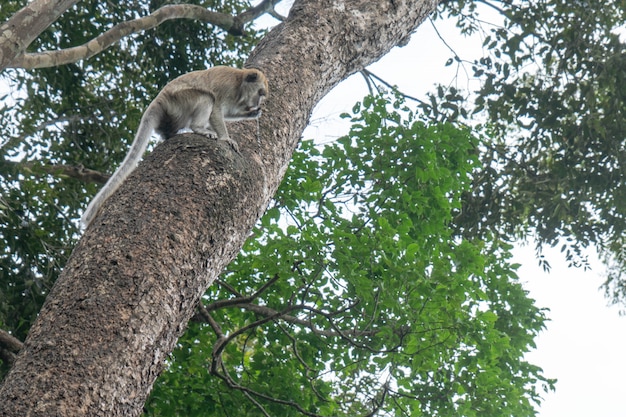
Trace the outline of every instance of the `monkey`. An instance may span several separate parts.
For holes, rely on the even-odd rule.
[[[179,130],[188,128],[195,133],[227,142],[238,153],[238,143],[230,138],[224,121],[234,121],[248,119],[257,119],[261,114],[261,108],[268,95],[268,80],[259,69],[239,69],[222,66],[218,66],[204,70],[194,71],[180,76],[167,84],[149,105],[142,116],[134,141],[122,163],[104,186],[90,203],[81,218],[81,225],[84,230],[97,215],[101,206],[117,189],[135,168],[147,147],[151,134],[155,132],[164,139],[172,138]]]

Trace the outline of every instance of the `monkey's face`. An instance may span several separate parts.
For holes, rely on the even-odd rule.
[[[247,117],[252,118],[256,118],[260,116],[262,112],[262,106],[266,98],[266,91],[262,89],[257,92],[257,94],[253,96],[253,99],[247,104],[246,109]]]
[[[268,85],[266,77],[259,71],[254,69],[247,70],[242,83],[241,85],[240,98],[237,105],[239,114],[234,117],[240,118],[256,118],[261,115],[262,107],[268,96]]]

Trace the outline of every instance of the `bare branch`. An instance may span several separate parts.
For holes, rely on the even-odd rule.
[[[373,94],[373,91],[370,85],[370,80],[376,80],[390,89],[396,88],[388,82],[383,79],[370,71],[366,69],[360,71],[367,83],[370,94]],[[426,104],[425,102],[415,97],[400,92],[401,95],[406,98],[421,104]],[[373,84],[380,93],[380,91],[374,82]]]
[[[270,402],[287,406],[292,408],[304,415],[310,417],[321,417],[320,415],[306,410],[299,404],[293,401],[285,400],[273,397],[253,390],[245,386],[238,384],[231,376],[228,372],[220,357],[214,357],[214,363],[218,362],[222,372],[219,372],[218,367],[212,367],[211,373],[224,381],[229,388],[241,391],[265,416],[270,417],[265,409],[254,397],[262,399]],[[384,404],[386,397],[389,392],[389,384],[388,381],[383,385],[383,389],[379,399],[374,398],[372,401],[373,405],[373,410],[362,417],[372,417],[381,409]]]
[[[21,341],[2,329],[0,329],[0,346],[9,350],[13,352],[17,352],[22,349],[23,345]]]
[[[313,413],[307,411],[296,402],[279,399],[253,390],[237,383],[233,379],[227,371],[220,358],[219,361],[223,373],[221,373],[216,369],[211,368],[211,373],[224,381],[229,388],[238,390],[244,393],[248,399],[268,417],[269,415],[261,404],[253,398],[253,396],[259,398],[275,403],[285,405],[293,408],[302,414],[311,417],[321,417],[320,415]],[[214,363],[216,359],[214,356]]]
[[[341,329],[338,324],[333,321],[333,317],[339,313],[335,312],[326,312],[302,304],[290,306],[282,311],[278,311],[271,308],[250,303],[228,303],[228,306],[243,308],[263,316],[263,318],[247,325],[233,332],[227,337],[220,337],[217,341],[214,347],[214,354],[220,354],[229,342],[247,331],[272,321],[279,320],[309,328],[316,335],[328,337],[338,337],[342,339],[352,346],[375,353],[384,353],[397,352],[403,344],[404,338],[410,332],[402,326],[394,331],[401,338],[396,345],[386,349],[374,349],[367,345],[356,340],[355,338],[375,336],[378,332],[377,330],[371,330],[367,331],[352,329]],[[318,328],[311,320],[307,320],[301,319],[289,314],[293,311],[299,311],[306,311],[324,317],[328,322],[332,330],[326,330]],[[347,310],[354,307],[359,302],[345,308]],[[222,307],[227,306],[222,303]],[[432,330],[424,330],[424,332]]]
[[[374,417],[382,407],[384,404],[386,397],[389,392],[389,380],[387,380],[383,386],[382,392],[381,392],[379,401],[377,398],[372,399],[373,409],[371,412],[364,416],[365,417]]]
[[[14,363],[17,356],[16,354],[7,349],[0,347],[0,360],[1,360],[5,363],[11,366]]]
[[[31,174],[40,175],[48,174],[60,177],[71,177],[86,182],[94,182],[104,184],[111,175],[99,171],[88,169],[81,165],[68,165],[62,164],[54,165],[50,165],[31,162],[14,162],[5,160],[0,163],[5,166],[12,165],[12,168],[22,171],[29,171]]]
[[[490,7],[496,11],[503,16],[508,17],[509,15],[505,10],[497,6],[491,2],[483,0],[477,0],[478,3],[481,3],[486,5]],[[507,2],[507,6],[512,7],[513,7],[513,5]]]
[[[12,365],[14,362],[17,355],[15,354],[22,349],[23,343],[19,340],[4,330],[0,329],[0,359],[7,364]]]
[[[216,342],[213,349],[213,356],[219,356],[222,352],[227,344],[232,340],[236,338],[247,331],[255,328],[268,322],[272,321],[278,317],[282,313],[277,313],[277,316],[268,316],[240,328],[236,330],[230,334],[226,337],[220,337]]]
[[[200,313],[202,316],[209,324],[218,338],[219,339],[224,339],[225,337],[220,325],[215,320],[205,308],[201,307],[200,309]]]
[[[0,25],[0,70],[6,68],[13,62],[15,58],[25,51],[28,46],[65,11],[79,0],[47,1],[49,0],[34,0],[12,16],[9,20]]]
[[[300,319],[294,316],[290,315],[285,311],[282,313],[268,307],[255,304],[243,304],[245,305],[240,305],[240,307],[258,314],[265,317],[275,317],[292,324],[296,324],[308,328],[316,334],[324,336],[334,337],[338,335],[337,333],[324,330],[317,328],[314,324],[309,321]],[[288,310],[295,309],[293,307]]]
[[[223,281],[219,281],[219,285],[223,286],[232,293],[237,295],[239,297],[232,299],[218,300],[208,305],[204,306],[207,312],[214,311],[221,308],[232,306],[240,306],[251,302],[258,297],[267,289],[279,279],[279,275],[275,275],[274,277],[267,282],[259,289],[253,294],[249,296],[243,296],[238,292],[231,286]]]
[[[243,26],[263,14],[273,9],[278,0],[267,0],[235,17],[224,13],[212,12],[201,6],[187,4],[167,5],[160,8],[147,16],[118,24],[85,44],[67,49],[24,54],[16,57],[7,67],[28,69],[49,67],[63,65],[87,59],[103,51],[126,36],[151,29],[169,20],[178,19],[191,19],[209,23],[237,36],[244,34]]]
[[[373,83],[371,79],[370,73],[368,70],[364,69],[360,71],[360,73],[363,77],[365,81],[370,95],[374,96],[374,89],[375,87],[378,93],[379,91],[377,87],[376,84]]]
[[[285,18],[277,13],[274,8],[276,4],[282,0],[265,0],[256,6],[251,8],[237,16],[235,19],[240,25],[242,28],[245,23],[254,20],[265,13],[269,14],[278,20],[283,21]]]
[[[88,169],[81,165],[41,165],[37,167],[47,173],[58,176],[65,176],[78,179],[84,182],[94,182],[103,184],[107,182],[110,176],[110,174],[103,173],[99,171]]]
[[[243,298],[244,296],[232,286],[226,282],[222,280],[216,280],[216,284],[224,288],[232,294],[236,296],[238,298]]]

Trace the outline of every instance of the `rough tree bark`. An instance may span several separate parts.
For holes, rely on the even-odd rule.
[[[23,53],[32,42],[64,12],[79,0],[62,0],[58,1],[40,0],[33,0],[26,6],[19,11],[8,21],[0,25],[0,70],[6,68],[19,54]]]
[[[247,64],[261,69],[269,76],[270,97],[260,123],[260,145],[256,138],[256,123],[247,121],[230,126],[231,136],[240,143],[241,154],[234,153],[227,145],[191,134],[180,135],[159,145],[103,208],[74,251],[64,271],[49,296],[0,392],[0,416],[138,416],[167,355],[173,348],[202,294],[239,250],[279,184],[315,104],[340,81],[380,58],[394,46],[407,42],[411,33],[435,7],[438,0],[296,0],[287,20],[272,30],[256,49]]]

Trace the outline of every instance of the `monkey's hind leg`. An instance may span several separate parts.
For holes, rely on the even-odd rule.
[[[212,139],[223,140],[229,143],[232,148],[239,154],[238,144],[228,136],[228,133],[224,125],[222,133],[219,125],[215,129],[210,122],[213,117],[213,113],[215,110],[219,114],[221,114],[215,107],[212,99],[208,99],[204,102],[200,102],[191,116],[189,127],[193,132],[207,137]]]
[[[188,127],[195,133],[212,138],[216,138],[219,136],[217,132],[212,129],[209,122],[210,116],[214,106],[213,99],[208,96],[204,96],[197,99],[197,101],[194,105],[189,117]]]

